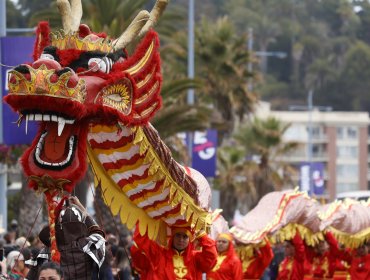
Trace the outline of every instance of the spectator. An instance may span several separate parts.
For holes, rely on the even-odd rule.
[[[40,268],[38,279],[39,280],[63,280],[63,273],[59,265],[53,262],[45,262]]]
[[[7,273],[10,280],[21,280],[25,279],[25,276],[24,272],[26,267],[25,266],[24,256],[18,251],[12,251],[7,255],[6,259],[7,269]]]
[[[27,238],[22,236],[20,237],[15,240],[15,244],[19,250],[21,249],[30,247],[31,243],[30,245],[30,242],[26,239]]]
[[[131,271],[128,253],[125,248],[119,247],[116,253],[115,261],[114,278],[116,280],[130,280],[131,278]]]
[[[26,260],[26,265],[30,268],[26,278],[29,280],[36,280],[38,277],[39,268],[46,262],[49,262],[50,258],[50,236],[49,227],[45,226],[40,232],[38,237],[40,241],[45,246],[41,249],[35,248],[32,249],[32,257],[28,260]]]

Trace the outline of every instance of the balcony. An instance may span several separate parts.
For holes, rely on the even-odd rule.
[[[308,160],[308,157],[306,153],[304,152],[296,153],[296,152],[291,154],[282,156],[277,159],[286,162],[292,163],[299,162],[304,162]],[[312,161],[315,162],[327,162],[329,159],[327,153],[314,153],[312,156]]]

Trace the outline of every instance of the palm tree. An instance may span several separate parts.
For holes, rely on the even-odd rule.
[[[269,192],[280,189],[288,184],[291,184],[289,177],[284,176],[288,172],[293,172],[293,168],[286,163],[279,160],[279,157],[293,151],[299,144],[295,142],[287,142],[283,141],[283,135],[290,125],[282,123],[274,117],[270,117],[264,120],[255,118],[251,124],[241,127],[235,136],[236,141],[245,148],[249,157],[253,155],[258,155],[260,159],[259,160],[258,165],[252,161],[245,165],[246,167],[246,171],[252,172],[253,176],[252,181],[257,194],[256,199],[253,203],[255,205],[262,196]],[[283,176],[279,175],[283,171]],[[290,187],[294,187],[292,184]]]
[[[234,142],[233,145],[224,145],[218,149],[217,160],[218,174],[215,180],[215,188],[220,190],[220,208],[223,209],[223,216],[226,220],[231,221],[234,215],[235,210],[240,208],[243,205],[248,205],[244,203],[246,198],[250,198],[250,195],[254,193],[253,185],[248,183],[248,179],[244,171],[245,169],[245,149],[241,146],[236,146]],[[248,194],[247,197],[244,195]]]
[[[206,102],[213,104],[214,108],[221,116],[223,121],[229,128],[225,131],[220,133],[222,139],[224,135],[233,131],[235,121],[243,119],[246,114],[251,112],[257,99],[255,94],[247,90],[247,80],[252,74],[247,72],[247,67],[250,57],[245,46],[246,39],[245,36],[238,36],[235,32],[233,25],[227,17],[219,18],[215,23],[203,18],[196,32],[196,52],[198,64],[197,67],[197,75],[202,79],[205,86],[200,93],[200,98]]]

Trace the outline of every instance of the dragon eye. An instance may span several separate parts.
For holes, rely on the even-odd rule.
[[[40,59],[44,59],[55,60],[54,56],[52,54],[46,53],[42,53],[40,57]]]
[[[105,73],[109,73],[112,67],[113,63],[111,59],[107,57],[104,57],[100,58],[93,58],[89,59],[88,64],[89,69],[94,72],[95,72],[99,71]]]

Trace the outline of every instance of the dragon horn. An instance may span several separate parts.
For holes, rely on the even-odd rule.
[[[145,34],[149,31],[151,27],[155,25],[165,9],[167,5],[169,0],[157,0],[155,4],[155,5],[150,13],[150,18],[142,29],[139,34],[139,36],[143,36]]]
[[[57,5],[62,17],[63,27],[64,30],[66,34],[68,33],[72,33],[78,31],[78,30],[82,16],[82,5],[81,0],[71,0],[71,5],[68,0],[57,0]]]
[[[139,13],[130,24],[125,31],[118,39],[113,42],[114,50],[117,50],[125,48],[130,42],[134,40],[134,38],[138,35],[140,31],[149,19],[150,17],[149,11],[143,10],[139,12]]]
[[[144,10],[140,12],[126,30],[114,43],[114,49],[116,50],[124,48],[137,36],[141,37],[146,34],[149,30],[158,20],[167,5],[169,0],[157,0],[151,12],[149,12]]]

